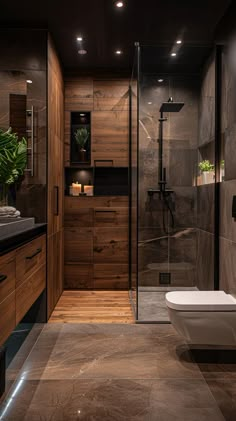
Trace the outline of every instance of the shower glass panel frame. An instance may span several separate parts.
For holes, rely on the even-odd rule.
[[[171,290],[216,290],[216,267],[215,263],[216,251],[215,243],[216,197],[217,185],[215,177],[205,183],[198,163],[208,159],[215,169],[216,154],[215,141],[217,136],[215,120],[216,116],[216,49],[211,46],[183,46],[175,63],[170,54],[174,45],[143,46],[136,43],[132,75],[130,83],[130,294],[137,323],[170,323],[165,302],[165,293]],[[187,56],[189,63],[185,65]],[[180,103],[179,110],[176,103]]]

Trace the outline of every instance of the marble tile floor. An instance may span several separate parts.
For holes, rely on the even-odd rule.
[[[170,287],[139,287],[138,302],[138,321],[165,322],[169,322],[168,311],[165,302],[165,295],[167,292],[174,291],[197,290],[197,287]]]
[[[26,360],[19,375],[15,378],[10,366],[7,374],[8,378],[14,377],[14,383],[1,405],[0,420],[29,421],[68,421],[72,420],[95,421],[207,421],[232,421],[236,419],[236,363],[226,367],[222,364],[196,364],[187,346],[170,325],[156,325],[62,324],[46,324]]]

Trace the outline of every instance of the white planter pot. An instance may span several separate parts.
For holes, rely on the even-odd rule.
[[[224,181],[225,174],[225,170],[226,169],[222,168],[220,170],[220,181]]]
[[[215,179],[215,175],[213,171],[204,171],[202,174],[202,176],[203,184],[207,184],[214,183]]]

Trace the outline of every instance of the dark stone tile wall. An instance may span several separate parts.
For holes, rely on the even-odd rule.
[[[147,286],[159,286],[159,272],[171,272],[171,286],[194,286],[196,281],[197,238],[196,234],[197,220],[197,192],[194,181],[196,175],[198,128],[199,82],[196,77],[176,78],[166,78],[163,84],[158,83],[158,76],[145,75],[142,80],[140,92],[139,151],[139,267],[139,284]],[[157,194],[150,199],[146,191],[151,188],[158,188],[159,147],[158,143],[159,131],[159,110],[162,102],[167,101],[171,95],[175,101],[182,101],[186,104],[179,113],[170,113],[165,115],[169,119],[164,123],[163,160],[163,165],[166,169],[168,186],[174,190],[171,200],[175,221],[175,226],[171,235],[167,235],[163,229],[163,204]],[[165,218],[167,214],[165,210]]]
[[[197,287],[201,290],[213,290],[214,288],[214,236],[212,233],[199,229],[197,231]]]
[[[214,289],[214,220],[215,194],[215,188],[214,184],[209,184],[205,185],[201,185],[197,187],[197,240],[197,287],[201,290],[210,290]],[[207,61],[202,75],[201,90],[199,106],[199,122],[198,145],[199,161],[207,159],[214,165],[215,137],[215,58],[212,54]]]
[[[220,288],[229,293],[236,294],[236,220],[232,218],[232,201],[233,195],[236,195],[236,107],[236,102],[235,98],[236,86],[236,80],[235,69],[230,63],[231,47],[228,54],[225,49],[222,59],[222,119],[221,123],[222,131],[222,157],[225,161],[225,181],[221,183],[220,188]]]

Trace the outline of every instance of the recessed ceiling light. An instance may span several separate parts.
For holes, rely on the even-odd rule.
[[[178,54],[175,53],[171,53],[171,56],[174,57]]]
[[[121,50],[117,50],[114,52],[118,55],[121,55],[122,53],[122,51]]]
[[[26,83],[31,84],[33,83],[32,80],[26,80]]]
[[[152,102],[148,102],[148,105],[152,105]]]
[[[86,115],[84,113],[80,113],[80,116],[83,117]]]
[[[177,39],[176,44],[181,44],[182,42],[182,40],[178,40]]]
[[[83,39],[80,35],[78,38],[77,36],[77,41],[83,41]]]
[[[158,79],[159,84],[160,83],[164,82],[164,79]]]
[[[82,55],[86,55],[87,54],[87,50],[83,49],[79,49],[81,50],[78,50],[78,54]]]
[[[124,1],[114,1],[114,5],[118,8],[120,8],[124,7]]]

